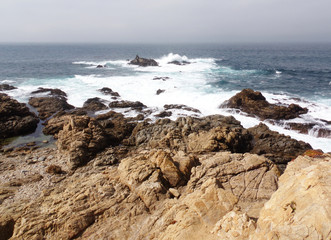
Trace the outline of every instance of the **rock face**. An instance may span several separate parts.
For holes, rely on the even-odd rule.
[[[0,84],[0,91],[5,91],[17,89],[17,88],[8,84]]]
[[[103,102],[102,104],[102,99],[95,97],[97,98],[91,98],[85,101],[83,105],[83,109],[85,109],[91,111],[97,111],[104,110],[108,108]]]
[[[39,118],[44,120],[48,118],[54,114],[60,111],[69,110],[74,108],[75,107],[69,104],[68,104],[65,98],[59,97],[33,97],[29,99],[29,104],[37,109]]]
[[[310,145],[301,141],[294,140],[289,137],[274,131],[271,131],[265,124],[261,123],[254,127],[248,129],[249,133],[253,136],[253,149],[249,152],[253,153],[266,156],[266,157],[279,165],[283,171],[286,166],[286,164],[290,161],[294,159],[299,155],[304,153],[306,150],[313,149]]]
[[[331,239],[331,187],[331,155],[327,154],[314,158],[301,156],[289,164],[283,175],[279,178],[279,188],[272,196],[261,211],[259,219],[257,223],[257,230],[255,234],[250,237],[250,239]]]
[[[141,66],[143,67],[150,66],[158,66],[158,63],[153,59],[151,59],[141,58],[137,55],[135,59],[130,61],[130,63],[128,64]]]
[[[277,120],[284,119],[292,119],[298,117],[299,115],[307,113],[309,109],[302,108],[298,105],[294,104],[290,104],[288,107],[280,106],[267,102],[264,96],[260,92],[256,91],[256,92],[251,89],[244,89],[239,93],[234,96],[220,106],[223,107],[234,108],[239,109],[249,114],[255,115],[262,119],[262,120],[267,119],[273,119]]]
[[[0,137],[1,139],[20,135],[32,132],[35,130],[39,121],[35,114],[30,112],[26,105],[15,100],[11,98],[5,94],[0,93]]]

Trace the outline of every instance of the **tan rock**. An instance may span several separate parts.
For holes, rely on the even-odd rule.
[[[331,237],[331,154],[326,154],[319,157],[313,158],[301,156],[289,163],[287,168],[279,180],[279,188],[272,196],[261,211],[259,221],[258,219],[256,233],[249,238],[253,239],[330,239]]]

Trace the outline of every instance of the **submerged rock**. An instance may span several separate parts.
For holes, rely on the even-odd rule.
[[[181,66],[184,65],[190,64],[190,62],[186,61],[181,61],[175,60],[167,63],[169,64],[173,64]]]
[[[164,108],[165,110],[174,109],[178,109],[182,110],[189,111],[197,113],[201,113],[200,110],[194,108],[181,104],[166,104],[165,106],[164,104]]]
[[[142,67],[151,66],[158,66],[158,63],[153,59],[151,59],[141,58],[137,55],[135,59],[130,61],[129,64],[133,65],[144,66]]]
[[[25,104],[19,102],[0,92],[0,138],[2,139],[6,138],[20,135],[33,132],[37,127],[39,120],[34,113],[30,112],[28,108]]]
[[[97,91],[99,91],[106,95],[110,95],[114,97],[120,97],[119,93],[118,92],[114,92],[112,89],[105,87],[102,88]]]
[[[255,115],[262,119],[262,120],[267,119],[272,119],[279,120],[284,119],[286,120],[295,118],[302,114],[308,113],[308,108],[303,108],[298,105],[294,104],[290,104],[288,107],[275,105],[276,104],[270,104],[260,92],[256,91],[256,92],[251,89],[244,89],[239,93],[234,96],[227,101],[222,104],[221,107],[234,108],[239,109],[249,114]]]

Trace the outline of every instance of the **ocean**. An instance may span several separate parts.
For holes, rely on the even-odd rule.
[[[280,122],[276,125],[263,121],[271,129],[309,143],[316,149],[320,149],[326,152],[331,152],[331,136],[317,137],[318,128],[331,129],[331,44],[176,44],[42,44],[0,44],[0,84],[6,83],[19,88],[6,93],[21,102],[27,103],[33,91],[39,87],[50,88],[59,88],[68,94],[68,103],[80,108],[88,98],[98,97],[108,101],[112,101],[111,96],[106,96],[97,90],[103,87],[108,87],[120,94],[122,100],[139,101],[150,107],[151,113],[149,118],[156,120],[155,114],[163,111],[164,104],[183,104],[200,110],[201,114],[180,110],[173,111],[172,119],[182,116],[191,115],[199,117],[212,114],[233,115],[246,128],[258,124],[260,120],[232,110],[218,108],[222,103],[243,89],[250,88],[260,91],[270,103],[285,104],[295,103],[308,108],[309,112],[296,119]],[[301,134],[293,130],[289,130],[285,128],[286,122],[314,123],[315,127],[307,134]],[[137,54],[141,57],[154,59],[159,63],[160,67],[141,67],[129,65],[128,61],[135,58]],[[191,62],[189,64],[180,66],[168,63],[175,60]],[[137,112],[121,110],[126,116],[135,116]],[[159,90],[166,90],[160,95],[155,94]],[[98,64],[105,67],[97,68]]]

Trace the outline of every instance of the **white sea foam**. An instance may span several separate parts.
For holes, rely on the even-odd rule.
[[[17,82],[13,80],[9,80],[5,79],[6,80],[0,80],[0,83],[3,84],[11,84]]]
[[[237,93],[239,91],[227,91],[213,87],[206,83],[214,82],[213,75],[215,72],[220,73],[238,75],[248,75],[256,73],[256,70],[235,70],[228,67],[220,67],[216,64],[216,60],[211,58],[198,58],[192,59],[181,55],[171,53],[156,59],[160,67],[140,67],[131,65],[125,60],[108,60],[97,62],[79,61],[72,64],[79,64],[88,67],[94,67],[98,65],[105,65],[108,67],[115,67],[128,68],[136,73],[128,76],[112,76],[106,77],[99,75],[86,75],[88,76],[77,75],[71,78],[42,80],[36,79],[28,80],[17,86],[18,88],[7,93],[20,101],[27,102],[30,96],[30,93],[40,87],[55,88],[59,88],[66,92],[68,96],[68,103],[80,108],[88,98],[97,97],[104,99],[107,101],[112,101],[111,96],[104,95],[97,90],[107,86],[121,95],[121,99],[132,101],[140,101],[149,107],[152,111],[150,118],[155,119],[155,115],[163,110],[164,104],[183,104],[200,110],[201,114],[179,110],[171,110],[173,114],[170,118],[175,119],[180,116],[191,115],[205,116],[213,114],[232,115],[241,122],[244,127],[252,127],[260,123],[258,119],[227,109],[220,109],[219,105]],[[320,101],[316,102],[308,101],[304,99],[294,98],[286,94],[276,94],[268,92],[261,92],[269,102],[277,104],[281,103],[286,104],[296,103],[303,107],[307,107],[310,111],[301,117],[290,121],[303,123],[312,122],[316,123],[321,126],[328,127],[325,122],[318,120],[319,119],[331,120],[331,103]],[[290,136],[296,139],[305,141],[310,143],[314,148],[321,149],[326,152],[331,151],[331,139],[323,138],[317,138],[314,136],[316,131],[311,131],[310,135],[300,134],[294,131],[286,130],[282,124],[275,125],[265,122],[271,129]],[[167,64],[172,61],[186,61],[191,63],[189,64],[180,66],[173,64]],[[127,111],[127,108],[120,111],[129,116],[136,116],[138,113],[134,111]],[[156,77],[168,77],[165,81],[152,79]],[[158,89],[166,90],[158,96],[156,93]]]

